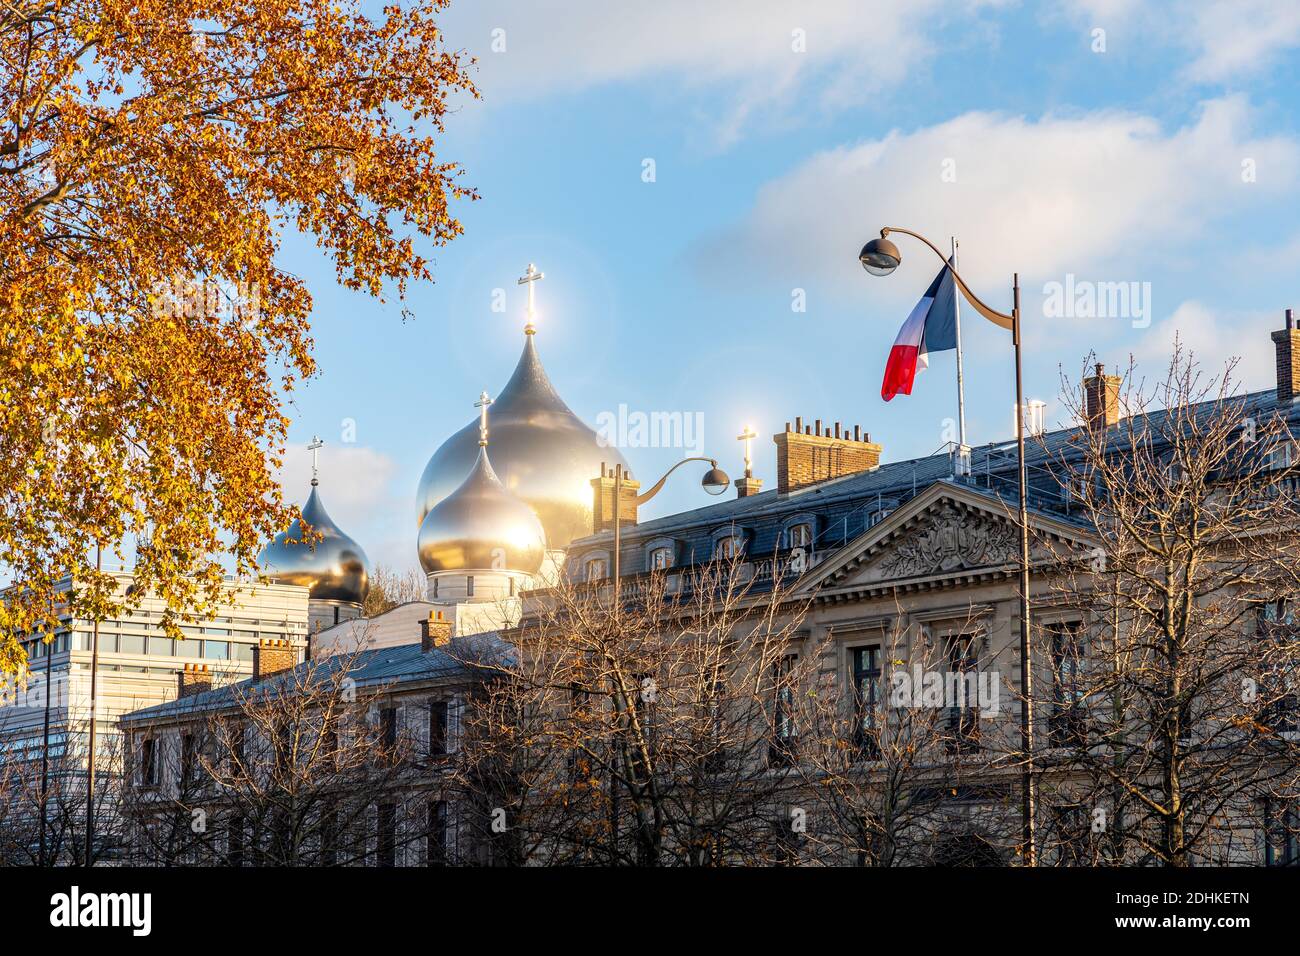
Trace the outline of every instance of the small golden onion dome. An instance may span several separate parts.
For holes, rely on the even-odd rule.
[[[543,527],[533,509],[506,490],[494,471],[485,446],[480,446],[478,456],[467,478],[449,495],[438,503],[423,518],[418,537],[418,552],[421,565],[427,573],[449,571],[512,571],[534,574],[540,569],[544,557],[546,540]]]
[[[364,601],[369,585],[370,563],[362,548],[336,525],[324,508],[317,490],[317,481],[313,479],[309,498],[301,513],[303,519],[294,521],[287,530],[277,535],[259,554],[258,563],[267,578],[277,582],[309,587],[311,599],[360,603]],[[307,540],[302,521],[311,527],[312,539]]]
[[[592,533],[592,480],[599,476],[601,463],[628,466],[618,449],[602,446],[595,432],[579,419],[556,392],[537,356],[532,334],[528,334],[521,357],[510,380],[492,406],[492,462],[505,489],[528,504],[540,518],[550,549],[565,549],[573,539]],[[473,421],[447,439],[431,457],[422,475],[417,494],[417,513],[421,523],[432,509],[451,494],[474,465],[479,440],[478,421]]]

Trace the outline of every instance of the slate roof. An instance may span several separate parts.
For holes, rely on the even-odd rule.
[[[222,709],[236,705],[239,694],[247,694],[258,686],[271,690],[290,682],[290,674],[304,675],[311,667],[325,668],[332,673],[351,663],[350,675],[358,687],[394,685],[412,681],[440,681],[453,682],[473,679],[476,675],[473,661],[509,659],[514,650],[491,632],[452,640],[450,653],[438,647],[424,653],[419,642],[364,651],[354,655],[339,654],[298,665],[290,671],[255,682],[251,678],[226,686],[124,714],[121,718],[122,724],[177,717],[188,714]]]
[[[657,539],[671,539],[680,550],[675,559],[680,566],[710,559],[715,535],[734,526],[748,534],[747,553],[758,558],[775,552],[787,525],[813,517],[815,550],[826,550],[844,545],[872,525],[881,511],[892,511],[936,481],[952,481],[976,488],[1016,507],[1018,498],[1016,443],[1013,439],[972,447],[971,476],[959,478],[952,475],[952,460],[947,448],[928,456],[883,464],[873,470],[826,481],[783,495],[774,488],[745,498],[731,498],[711,505],[623,527],[623,574],[633,575],[647,571],[649,545]],[[1077,510],[1061,493],[1060,483],[1045,466],[1072,457],[1071,448],[1084,426],[1047,431],[1026,442],[1030,510],[1061,520],[1086,526]],[[1263,418],[1282,410],[1295,432],[1300,421],[1300,407],[1279,407],[1274,389],[1228,398],[1229,404],[1242,404],[1246,415]],[[576,540],[569,549],[569,567],[581,574],[585,556],[610,550],[613,534],[605,532]],[[1135,419],[1124,419],[1109,430],[1118,444]],[[1158,434],[1165,410],[1155,410],[1143,415]],[[1211,414],[1216,403],[1207,401],[1195,406],[1199,415]]]

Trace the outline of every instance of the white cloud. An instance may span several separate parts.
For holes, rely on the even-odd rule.
[[[1132,34],[1132,47],[1169,42],[1190,52],[1193,58],[1181,73],[1192,82],[1217,84],[1257,74],[1273,66],[1284,53],[1300,45],[1300,6],[1293,0],[1181,0],[1175,3],[1137,3],[1132,0],[1064,0],[1063,9],[1079,24],[1126,30]]]
[[[663,78],[677,86],[725,89],[723,114],[713,117],[720,140],[734,139],[755,115],[798,109],[830,110],[864,102],[919,67],[933,51],[932,35],[949,20],[995,4],[995,0],[922,0],[866,6],[851,0],[821,0],[814,4],[785,0],[660,0],[654,3],[612,3],[607,0],[573,0],[560,4],[507,0],[455,5],[445,17],[444,28],[449,45],[466,48],[480,60],[476,81],[488,99],[532,99],[558,92],[632,80]],[[814,76],[821,82],[816,97],[806,91]]]
[[[1272,66],[1282,54],[1300,44],[1300,6],[1293,0],[1217,0],[1195,5],[1187,18],[1174,21],[1184,23],[1189,41],[1197,51],[1196,58],[1186,71],[1189,78],[1204,82],[1221,82],[1237,77],[1256,74]]]
[[[1230,360],[1236,360],[1232,377],[1246,391],[1263,391],[1275,386],[1275,355],[1269,332],[1283,326],[1281,313],[1221,313],[1197,301],[1187,301],[1180,304],[1170,316],[1147,331],[1133,351],[1140,375],[1151,381],[1160,381],[1167,368],[1175,336],[1207,375],[1220,375]]]
[[[1269,202],[1294,188],[1300,163],[1300,147],[1293,139],[1254,135],[1247,101],[1235,96],[1206,102],[1193,123],[1167,132],[1151,117],[1115,111],[1045,116],[1037,120],[984,112],[971,112],[940,124],[823,152],[761,188],[745,220],[696,251],[701,271],[769,275],[780,280],[861,283],[855,251],[883,225],[912,228],[940,242],[953,233],[962,240],[962,271],[980,288],[1002,288],[1016,268],[1027,286],[1071,272],[1090,279],[1139,280],[1163,258],[1175,255],[1216,223]],[[918,269],[911,282],[886,284],[911,288],[938,265],[915,241],[900,236],[906,269]],[[1255,162],[1257,182],[1243,183],[1240,165],[1247,157]]]
[[[389,497],[388,487],[395,473],[395,462],[386,455],[368,447],[327,443],[320,451],[320,495],[332,518],[349,534],[356,535],[351,529],[361,522],[372,520],[375,513],[385,507]],[[287,448],[284,464],[277,476],[282,486],[286,500],[304,504],[308,495],[311,476],[311,454],[305,447],[298,445]]]

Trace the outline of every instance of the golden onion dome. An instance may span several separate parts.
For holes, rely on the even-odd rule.
[[[602,446],[595,432],[580,420],[557,393],[540,362],[530,330],[514,373],[492,406],[492,460],[503,487],[529,505],[541,519],[549,549],[565,549],[573,539],[592,533],[592,480],[599,475],[601,463],[628,465],[616,448]],[[478,448],[478,423],[473,421],[447,439],[432,456],[423,473],[416,496],[419,521],[455,490],[474,463]]]
[[[544,557],[546,540],[542,525],[532,508],[505,489],[488,458],[486,445],[480,444],[474,466],[459,487],[436,504],[423,518],[418,537],[418,552],[421,565],[427,573],[450,571],[513,571],[534,574],[540,569]]]
[[[287,530],[277,535],[259,554],[258,563],[266,577],[277,582],[309,587],[311,599],[362,603],[369,589],[370,563],[362,548],[336,525],[324,508],[317,489],[318,481],[313,479],[309,499],[301,511],[302,519],[296,519]],[[307,540],[303,525],[304,520],[310,527],[313,540]]]

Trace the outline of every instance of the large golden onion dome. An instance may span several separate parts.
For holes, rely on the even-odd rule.
[[[541,520],[549,549],[565,549],[573,539],[592,533],[592,480],[599,475],[601,462],[628,467],[622,455],[614,447],[602,447],[595,432],[581,421],[556,392],[539,360],[530,328],[516,369],[492,407],[492,460],[503,487],[531,506]],[[473,421],[447,439],[432,456],[423,473],[417,493],[417,511],[421,523],[433,507],[450,495],[473,466],[478,449],[477,423]]]
[[[369,588],[370,563],[362,548],[336,525],[324,508],[317,490],[318,481],[313,478],[310,496],[301,512],[302,518],[293,522],[287,530],[277,535],[259,554],[258,563],[266,577],[277,582],[305,586],[310,589],[310,599],[363,603]],[[311,527],[312,540],[306,540],[303,520]]]
[[[480,443],[476,460],[468,476],[452,493],[437,503],[423,518],[418,537],[418,552],[421,565],[427,573],[451,571],[515,571],[534,575],[543,563],[546,540],[542,525],[532,508],[506,490],[490,464],[485,443]]]

